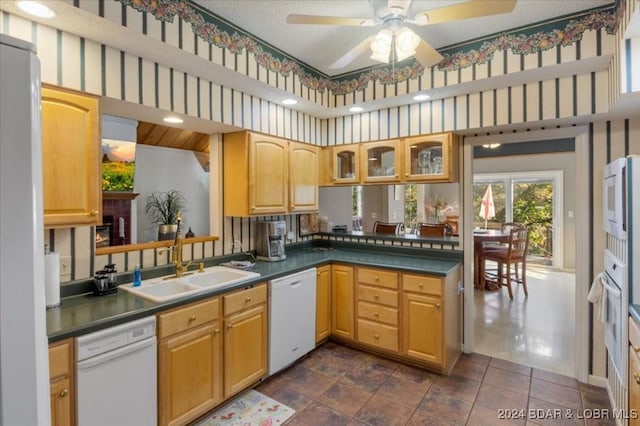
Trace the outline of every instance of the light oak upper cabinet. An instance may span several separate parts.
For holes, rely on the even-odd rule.
[[[319,156],[320,151],[318,147],[312,145],[294,142],[290,142],[289,149],[289,211],[293,212],[318,211]]]
[[[286,213],[288,209],[288,142],[282,139],[245,131],[224,134],[224,194],[225,216],[241,217],[255,215],[265,215]]]
[[[73,390],[73,343],[72,339],[68,339],[61,342],[53,344],[49,347],[50,396],[51,416],[51,422],[52,426],[69,426],[74,424],[74,416],[75,394]]]
[[[224,316],[224,396],[227,398],[243,390],[257,381],[267,373],[267,353],[268,349],[267,328],[267,310],[266,306],[267,294],[266,284],[261,284],[254,287],[239,291],[223,296]]]
[[[360,164],[359,161],[359,146],[355,144],[339,146],[324,149],[324,157],[323,162],[325,166],[325,177],[322,184],[329,185],[339,185],[343,184],[348,185],[357,184],[360,178],[359,171]]]
[[[204,414],[222,401],[222,340],[221,335],[219,299],[215,298],[183,307],[158,315],[158,425],[177,425],[185,424]]]
[[[331,333],[331,268],[328,264],[317,268],[316,272],[317,276],[316,281],[316,343],[317,343],[327,338]]]
[[[409,182],[413,181],[430,182],[456,182],[458,178],[458,143],[457,136],[449,132],[445,133],[433,134],[409,138],[403,140],[404,153],[404,180]]]
[[[91,225],[101,223],[102,218],[100,150],[101,151],[99,107],[99,98],[66,90],[52,88],[43,86],[41,107],[42,131],[43,188],[44,222],[45,227],[57,227],[75,225]]]
[[[401,157],[402,151],[398,140],[387,140],[389,141],[371,142],[361,144],[361,165],[362,183],[376,183],[399,182],[401,178],[400,173],[400,167],[402,166]]]
[[[332,265],[332,334],[341,338],[351,340],[355,340],[354,313],[354,267],[343,265]]]

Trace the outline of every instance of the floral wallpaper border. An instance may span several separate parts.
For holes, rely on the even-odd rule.
[[[411,64],[398,67],[382,66],[359,72],[355,78],[340,76],[329,78],[318,72],[311,71],[300,63],[281,54],[245,31],[235,30],[220,18],[197,7],[188,0],[114,0],[141,12],[149,13],[160,21],[171,22],[177,17],[190,24],[195,34],[205,41],[235,54],[245,49],[247,53],[253,54],[257,63],[261,66],[282,76],[297,75],[304,87],[321,92],[328,90],[334,95],[346,95],[364,89],[371,83],[392,84],[418,78],[424,73],[424,67],[414,60]],[[433,68],[442,71],[456,71],[477,64],[483,64],[491,60],[496,51],[510,50],[515,54],[533,54],[559,46],[567,46],[581,40],[585,31],[603,29],[610,34],[615,33],[618,20],[616,9],[621,10],[619,6],[608,10],[596,10],[584,15],[549,24],[542,23],[530,28],[527,35],[523,30],[515,30],[499,34],[489,40],[483,42],[476,48],[469,48],[479,43],[468,43],[462,47],[440,50],[445,59]],[[544,31],[531,32],[531,28],[545,27]]]

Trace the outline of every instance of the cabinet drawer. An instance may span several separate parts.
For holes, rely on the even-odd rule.
[[[384,270],[369,268],[358,268],[358,283],[373,285],[394,289],[398,289],[398,274],[395,272]]]
[[[190,305],[170,312],[158,315],[158,337],[162,338],[187,330],[194,328],[211,321],[216,320],[219,316],[219,298]]]
[[[223,297],[224,301],[224,315],[226,316],[250,307],[266,302],[267,295],[266,284],[262,284],[251,288],[239,291]]]
[[[628,319],[629,323],[628,333],[629,335],[629,340],[631,345],[640,347],[640,328],[634,319],[633,319],[630,315]]]
[[[391,326],[360,319],[358,321],[358,340],[361,342],[384,349],[396,352],[398,351],[398,328]]]
[[[403,274],[403,290],[407,291],[442,296],[442,283],[443,279],[439,277],[421,275]]]
[[[385,305],[393,307],[398,307],[398,295],[397,291],[387,290],[379,288],[360,285],[358,287],[358,300],[366,301]]]
[[[369,303],[360,301],[362,302],[358,302],[358,317],[396,326],[398,325],[398,311],[397,309]]]
[[[71,364],[71,342],[66,341],[63,343],[54,345],[49,348],[49,365],[50,379],[52,379],[70,374]]]

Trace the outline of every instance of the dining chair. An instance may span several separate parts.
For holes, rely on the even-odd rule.
[[[448,216],[441,222],[451,226],[451,232],[450,234],[454,236],[458,236],[459,234],[458,228],[459,226],[459,216],[455,215],[450,215],[452,216]]]
[[[528,296],[528,292],[526,280],[526,258],[528,250],[529,240],[529,231],[527,227],[523,226],[513,226],[510,231],[509,239],[506,246],[492,247],[484,247],[481,253],[480,270],[481,289],[484,289],[487,282],[496,284],[501,287],[505,285],[508,289],[510,299],[513,299],[512,281],[518,284],[522,284],[525,296]],[[490,271],[486,270],[486,261],[491,261],[496,262],[498,268],[494,271]]]
[[[398,223],[389,223],[378,221],[376,221],[373,226],[373,232],[375,233],[396,234],[400,234],[404,229],[404,224],[400,222]]]
[[[448,230],[451,229],[451,226],[445,223],[440,224],[436,224],[420,223],[418,225],[418,229],[417,234],[423,237],[444,237],[448,234]]]

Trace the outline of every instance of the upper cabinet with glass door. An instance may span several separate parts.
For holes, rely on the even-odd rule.
[[[328,150],[328,179],[324,179],[326,184],[332,185],[337,184],[353,184],[359,182],[359,148],[357,144],[351,144],[349,145],[337,146],[333,147]]]
[[[408,182],[414,181],[445,182],[456,182],[458,179],[458,145],[457,136],[452,133],[449,132],[445,133],[433,134],[403,139],[404,153],[404,180]]]
[[[361,163],[362,183],[375,183],[396,182],[400,182],[401,152],[400,145],[398,140],[386,140],[388,141],[372,142],[361,144]]]

